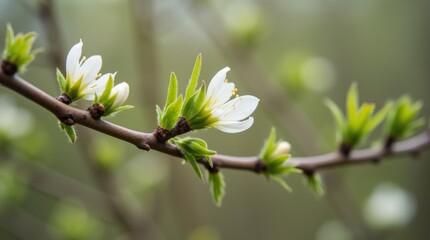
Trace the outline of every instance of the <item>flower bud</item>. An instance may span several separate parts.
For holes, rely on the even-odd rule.
[[[272,154],[273,156],[284,155],[289,154],[291,149],[291,145],[289,143],[285,141],[281,141],[278,145],[274,152]]]

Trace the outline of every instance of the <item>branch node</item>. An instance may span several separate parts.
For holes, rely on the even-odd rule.
[[[220,171],[220,167],[217,163],[213,162],[213,166],[210,166],[209,162],[205,159],[201,159],[201,163],[202,163],[209,173],[214,174],[219,172]]]
[[[69,126],[71,126],[75,125],[76,122],[75,121],[72,114],[68,114],[58,117],[60,121]]]
[[[100,103],[96,103],[89,107],[88,108],[87,110],[91,116],[94,120],[98,120],[104,115],[105,111],[104,105]]]
[[[146,142],[142,142],[137,145],[138,148],[143,150],[147,151],[151,150],[151,147],[148,142],[144,141]]]
[[[388,136],[386,139],[384,146],[385,151],[387,152],[391,152],[392,147],[395,141],[396,141],[395,137],[391,136]]]
[[[69,96],[67,94],[63,93],[60,96],[56,97],[56,99],[63,103],[67,105],[70,105],[72,101],[71,100]]]
[[[349,158],[350,152],[351,154],[352,146],[350,144],[346,143],[342,143],[340,146],[338,151],[346,158]]]
[[[187,132],[191,131],[191,129],[186,119],[182,117],[179,117],[174,128],[170,130],[164,129],[158,125],[156,129],[155,129],[153,133],[155,137],[159,143],[164,143],[168,141],[170,139],[176,136],[181,135]]]
[[[265,164],[260,160],[257,160],[255,164],[254,171],[258,174],[262,173],[263,172],[267,170],[265,169],[267,169]]]
[[[1,68],[4,74],[8,76],[12,76],[16,74],[18,70],[18,66],[17,65],[6,60],[3,60],[1,64]]]
[[[311,169],[304,169],[303,172],[307,177],[311,177],[315,175],[315,170]]]

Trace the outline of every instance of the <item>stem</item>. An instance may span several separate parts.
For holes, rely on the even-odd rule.
[[[106,121],[92,119],[89,113],[64,104],[17,76],[7,76],[0,70],[0,84],[18,93],[51,112],[60,119],[65,116],[70,116],[74,119],[75,123],[87,127],[132,144],[143,150],[148,150],[152,149],[172,156],[183,157],[179,150],[172,144],[159,142],[153,133],[138,132]],[[396,142],[392,144],[390,151],[386,151],[384,147],[380,148],[371,148],[352,151],[347,158],[337,151],[326,154],[306,157],[296,157],[289,160],[286,164],[292,164],[306,172],[311,172],[323,169],[339,167],[339,166],[363,163],[372,163],[387,156],[408,155],[419,153],[425,149],[430,147],[430,130],[426,130],[420,134],[403,141]],[[237,157],[217,154],[212,157],[214,164],[221,168],[237,169],[258,172],[259,160],[258,156],[244,157]],[[201,160],[200,164],[205,164]]]

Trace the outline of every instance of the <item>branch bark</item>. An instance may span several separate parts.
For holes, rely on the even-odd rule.
[[[173,156],[181,158],[183,157],[180,151],[173,144],[167,143],[160,143],[156,138],[153,133],[146,133],[133,130],[102,120],[94,120],[87,111],[74,108],[63,103],[17,76],[7,76],[0,70],[0,84],[18,93],[51,112],[60,120],[72,119],[74,123],[82,125],[118,139],[128,142],[143,150],[148,150],[152,149]],[[372,148],[352,151],[350,156],[346,157],[337,151],[322,155],[303,157],[295,157],[290,159],[286,164],[293,164],[298,168],[309,174],[322,169],[332,168],[347,165],[362,163],[375,163],[388,156],[407,155],[415,155],[425,149],[430,147],[430,130],[427,130],[418,135],[405,140],[394,143],[390,149],[380,148]],[[217,154],[212,157],[213,162],[216,167],[260,172],[261,162],[258,156],[244,157],[240,157]],[[200,164],[205,164],[206,160],[200,160]]]

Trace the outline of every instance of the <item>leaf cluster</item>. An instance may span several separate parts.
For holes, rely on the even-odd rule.
[[[33,61],[35,57],[35,55],[41,51],[40,49],[32,50],[32,46],[38,35],[34,32],[30,32],[25,34],[19,33],[15,36],[13,29],[10,24],[8,24],[6,34],[6,41],[5,48],[3,52],[2,58],[10,63],[15,64],[19,71],[24,71],[27,65]]]
[[[345,117],[339,107],[332,101],[328,99],[326,102],[327,107],[331,110],[338,127],[337,137],[340,144],[345,144],[351,148],[357,145],[384,120],[391,108],[392,105],[389,101],[379,112],[375,113],[375,105],[370,103],[365,103],[359,106],[359,102],[357,86],[354,82],[348,91],[346,103],[347,113]]]
[[[390,112],[387,117],[385,130],[388,137],[395,139],[399,139],[413,135],[414,131],[425,124],[424,118],[418,118],[419,113],[423,105],[421,101],[413,103],[410,97],[406,96],[403,96],[395,103],[393,108]]]
[[[183,102],[182,94],[178,96],[178,81],[176,75],[172,72],[170,76],[170,80],[168,90],[166,102],[164,107],[162,110],[157,104],[156,108],[157,114],[157,118],[159,126],[164,129],[169,130],[173,129],[180,115]]]
[[[172,142],[176,144],[178,148],[184,156],[186,162],[190,164],[200,180],[203,180],[203,176],[197,161],[201,159],[206,159],[211,167],[214,165],[211,159],[212,155],[216,154],[216,151],[211,150],[207,148],[207,144],[204,140],[199,138],[188,137],[182,138],[176,137],[172,139]]]

